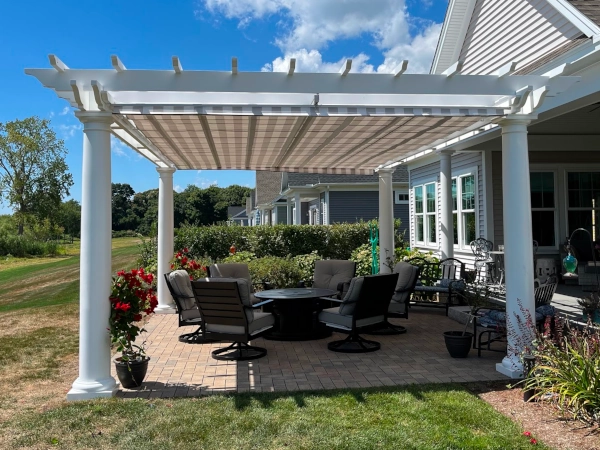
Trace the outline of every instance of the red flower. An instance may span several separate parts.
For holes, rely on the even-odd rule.
[[[120,311],[127,312],[130,308],[131,310],[131,305],[127,303],[122,303],[120,302],[115,305],[115,309]]]
[[[532,434],[528,431],[524,431],[526,432],[523,432],[523,436],[530,437],[531,435]]]
[[[194,278],[191,274],[189,277],[192,282],[194,279]]]
[[[534,445],[538,444],[537,443],[537,440],[533,438],[531,440],[530,438],[530,443]]]
[[[184,257],[181,259],[181,263],[184,265],[188,262],[188,258],[186,257]]]
[[[184,248],[183,251],[184,253],[188,253],[188,248]]]
[[[177,258],[181,258],[182,257],[182,253],[181,252],[177,252],[176,256]]]
[[[173,270],[175,267],[176,266],[172,263],[170,266],[171,269]]]
[[[131,275],[137,276],[136,275],[138,274],[138,270],[136,269],[131,269]]]
[[[112,304],[115,304],[119,302],[119,298],[115,297],[110,297],[109,299]]]
[[[140,314],[135,314],[133,320],[137,322],[141,321],[142,319],[142,315]]]
[[[123,276],[125,275],[125,271],[123,270],[121,270],[117,272],[117,276]]]

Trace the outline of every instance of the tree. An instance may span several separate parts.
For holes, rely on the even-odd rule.
[[[74,183],[65,160],[67,151],[62,140],[56,138],[56,134],[49,126],[49,121],[34,116],[24,119],[0,124],[0,198],[4,199],[15,212],[19,234],[23,234],[23,227],[27,216],[35,216],[37,220],[50,219],[54,221],[63,197],[69,195],[69,189]]]
[[[72,236],[79,236],[81,227],[81,208],[79,203],[75,200],[72,199],[62,203],[60,209],[58,216],[58,225],[62,227],[66,233]]]
[[[133,204],[133,199],[135,192],[129,184],[123,183],[112,183],[112,228],[114,231],[127,230],[135,230],[137,227],[139,222],[138,218],[134,213],[132,208]]]

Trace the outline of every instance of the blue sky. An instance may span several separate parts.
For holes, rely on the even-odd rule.
[[[75,182],[70,195],[79,201],[81,194],[82,128],[67,103],[23,73],[25,67],[49,67],[47,55],[54,52],[70,68],[110,68],[110,54],[117,54],[128,69],[170,69],[171,56],[178,55],[185,70],[229,70],[231,57],[237,55],[241,71],[286,70],[289,58],[296,57],[298,71],[337,71],[345,58],[353,58],[353,71],[390,72],[402,59],[409,59],[410,72],[428,72],[447,5],[445,0],[160,0],[98,1],[64,0],[53,2],[32,0],[28,1],[4,2],[2,8],[3,22],[0,28],[0,123],[34,115],[51,120],[51,124],[68,149],[67,161]],[[130,184],[136,192],[158,187],[158,176],[152,164],[118,142],[112,151],[112,181]],[[178,171],[173,178],[177,190],[183,189],[191,183],[200,186],[240,184],[254,187],[254,171]],[[0,205],[0,214],[11,212],[5,205]]]

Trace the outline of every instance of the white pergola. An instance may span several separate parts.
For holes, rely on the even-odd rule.
[[[406,61],[392,74],[350,74],[351,59],[336,73],[294,73],[295,61],[291,60],[288,73],[240,72],[235,57],[230,72],[184,71],[178,57],[173,57],[171,70],[127,70],[117,56],[111,56],[112,69],[96,70],[70,69],[54,55],[49,56],[52,69],[25,69],[77,110],[75,114],[84,125],[80,300],[80,349],[79,374],[66,398],[75,400],[114,395],[118,387],[110,372],[110,342],[106,330],[109,313],[109,294],[111,271],[111,133],[156,165],[159,176],[158,312],[175,313],[163,276],[173,254],[173,172],[178,169],[235,169],[352,174],[379,173],[380,249],[383,260],[394,247],[392,174],[399,161],[435,147],[462,134],[499,124],[503,133],[503,174],[505,219],[505,249],[508,318],[522,314],[517,299],[532,313],[534,309],[531,222],[529,192],[529,168],[527,148],[527,126],[546,97],[559,95],[577,81],[577,77],[528,75],[511,76],[514,64],[500,69],[496,75],[460,75],[460,61],[440,75],[406,74]],[[453,256],[451,177],[450,153],[441,149],[440,177],[441,205],[440,233],[442,258]],[[518,356],[509,352],[497,369],[506,374],[519,377],[522,368]],[[519,342],[511,338],[508,348],[518,348]]]

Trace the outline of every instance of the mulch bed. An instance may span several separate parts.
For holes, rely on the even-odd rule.
[[[563,417],[560,413],[552,404],[545,402],[524,402],[521,388],[508,389],[505,383],[491,382],[469,384],[468,389],[492,406],[498,411],[521,425],[524,431],[529,431],[534,438],[553,448],[563,450],[600,450],[600,429],[599,425],[589,426],[581,422]]]

